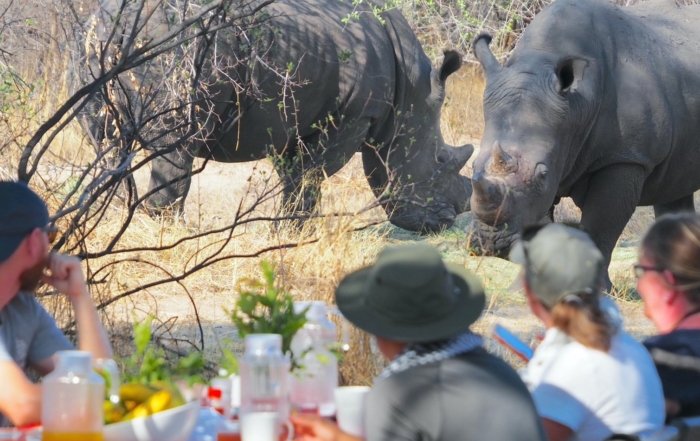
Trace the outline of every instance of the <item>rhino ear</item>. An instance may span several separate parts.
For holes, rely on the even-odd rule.
[[[439,78],[442,83],[445,82],[448,76],[459,70],[462,64],[462,57],[460,53],[456,51],[448,50],[444,52],[444,56],[442,64],[439,70]]]
[[[483,67],[487,77],[497,72],[501,69],[501,65],[490,50],[489,45],[493,38],[488,34],[482,33],[476,37],[472,44],[473,51],[477,59]]]
[[[565,95],[572,91],[576,90],[583,79],[587,64],[587,61],[580,59],[565,59],[557,68],[556,76],[557,84],[557,90],[560,94]]]

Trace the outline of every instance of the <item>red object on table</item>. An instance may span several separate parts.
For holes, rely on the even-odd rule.
[[[17,428],[22,431],[26,431],[41,427],[41,423],[33,423],[35,424],[30,424],[19,427]]]
[[[221,389],[210,387],[208,389],[207,395],[209,402],[210,406],[220,414],[225,415],[226,408],[225,410],[224,404],[222,400],[223,396],[223,392]]]

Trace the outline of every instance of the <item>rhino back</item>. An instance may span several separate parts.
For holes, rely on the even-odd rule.
[[[226,162],[246,161],[266,157],[270,143],[279,151],[294,139],[313,135],[319,125],[328,124],[329,117],[333,119],[383,121],[392,107],[395,94],[395,66],[392,45],[382,24],[367,5],[354,6],[350,3],[337,0],[278,0],[263,9],[263,21],[256,29],[248,31],[248,38],[259,43],[256,49],[261,61],[253,66],[224,61],[219,64],[231,66],[224,72],[215,73],[211,68],[207,75],[207,96],[212,99],[204,106],[203,119],[207,125],[208,140],[205,149],[198,149],[200,154],[212,154],[213,159]],[[117,0],[101,0],[94,18],[95,39],[103,42],[107,40],[111,25],[122,3]],[[217,32],[216,53],[220,59],[241,57],[241,46],[248,41],[228,29]],[[153,93],[161,93],[157,86],[165,75],[156,61],[133,71],[127,75],[136,90],[147,84],[154,84]],[[140,34],[141,38],[158,38],[171,30],[170,10],[158,8]],[[253,99],[237,96],[231,78],[243,86],[251,79],[256,82],[257,94]],[[233,124],[229,120],[241,109],[244,116]],[[354,11],[360,11],[359,19],[343,22]],[[147,0],[146,10],[150,11],[159,1]],[[134,17],[134,6],[128,6],[128,17]],[[127,21],[119,32],[131,29],[131,24]],[[211,119],[209,111],[219,116]]]
[[[670,139],[667,140],[669,147],[664,158],[658,163],[647,180],[643,191],[641,204],[646,205],[669,202],[681,194],[691,194],[700,187],[700,177],[695,169],[700,160],[700,5],[680,6],[672,0],[653,0],[630,8],[629,12],[645,22],[653,32],[654,37],[664,51],[661,63],[657,62],[646,68],[657,71],[663,82],[663,93],[666,105],[656,111],[666,111],[672,128]]]
[[[391,46],[381,23],[370,13],[362,13],[359,20],[351,20],[346,26],[342,20],[351,14],[352,8],[349,3],[336,0],[287,0],[273,3],[265,10],[271,17],[269,29],[271,44],[266,62],[284,74],[289,68],[290,78],[295,84],[283,88],[283,79],[267,70],[258,76],[263,96],[272,100],[257,101],[248,107],[241,121],[241,126],[245,128],[238,143],[236,130],[223,133],[219,144],[232,161],[245,161],[253,157],[263,157],[267,150],[260,140],[271,140],[278,151],[286,146],[292,132],[301,137],[311,136],[322,126],[329,123],[329,117],[337,122],[341,118],[349,125],[361,119],[375,121],[381,119],[391,109],[394,92],[394,66]],[[240,145],[235,155],[231,155],[231,145]]]
[[[400,115],[412,110],[427,102],[427,98],[431,92],[431,81],[432,63],[424,52],[420,43],[402,14],[397,9],[392,9],[381,14],[385,21],[384,29],[389,42],[391,43],[395,86],[392,99],[393,105],[392,111],[384,115],[384,119],[377,122],[370,132],[371,136],[379,142],[390,142],[395,133],[395,128],[399,121]]]

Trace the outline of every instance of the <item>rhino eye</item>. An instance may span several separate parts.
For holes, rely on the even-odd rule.
[[[546,179],[547,175],[547,167],[543,164],[538,164],[535,170],[535,175],[538,179],[542,180]]]

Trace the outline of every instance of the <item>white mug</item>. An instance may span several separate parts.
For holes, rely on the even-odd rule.
[[[365,405],[367,393],[370,391],[370,387],[362,386],[346,386],[335,389],[334,394],[336,406],[336,417],[339,428],[343,431],[351,435],[363,438],[365,437],[364,417],[365,413]]]
[[[292,441],[294,433],[292,424],[287,421],[281,422],[279,412],[252,412],[241,416],[240,420],[241,424],[241,441],[280,441],[280,428],[282,422],[287,428],[287,436],[286,441]]]

